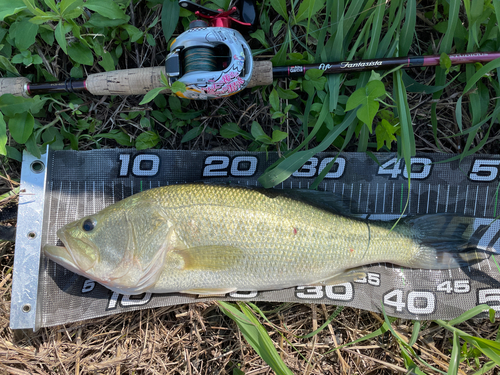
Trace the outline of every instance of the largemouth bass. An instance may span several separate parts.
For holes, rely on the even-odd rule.
[[[325,205],[321,208],[286,195],[281,195],[278,190],[263,191],[238,187],[196,184],[155,188],[133,195],[96,213],[64,226],[56,232],[64,246],[44,245],[44,251],[49,258],[76,273],[96,281],[116,292],[126,294],[182,292],[196,294],[220,294],[237,291],[281,289],[300,285],[337,284],[363,277],[362,265],[385,262],[411,268],[438,269],[457,268],[485,258],[484,253],[470,242],[474,218],[437,214],[403,219],[391,230],[394,222],[381,222],[362,220],[345,213],[342,204]],[[314,198],[305,201],[312,202],[327,196],[336,197],[327,193],[310,192],[301,195]]]

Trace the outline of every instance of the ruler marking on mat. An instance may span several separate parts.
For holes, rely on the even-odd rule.
[[[429,183],[428,190],[428,194],[427,194],[428,196],[427,201],[426,214],[430,213],[429,212],[429,208],[430,196],[430,190],[431,186]]]
[[[486,217],[486,213],[487,207],[488,198],[489,186],[486,186],[485,200],[484,207],[484,211],[483,216]]]
[[[469,189],[469,185],[467,185],[466,192],[465,201],[464,210],[464,214],[465,216],[467,205],[468,195]]]
[[[438,213],[439,200],[440,196],[440,184],[438,184],[437,191],[436,206],[436,213]]]
[[[479,185],[478,184],[476,191],[475,201],[474,206],[474,212],[473,216],[477,215],[476,214],[477,202],[479,189]]]
[[[385,200],[387,197],[387,184],[384,184],[384,201],[383,199],[384,205],[382,209],[382,212],[385,213]]]
[[[445,207],[445,213],[449,212],[448,211],[449,197],[450,190],[450,186],[448,183],[447,188],[446,202]]]
[[[366,205],[366,210],[368,214],[369,209],[369,205],[370,191],[371,183],[368,184],[367,198]]]
[[[417,209],[417,213],[418,215],[420,209],[420,205],[421,189],[421,183],[419,183],[418,188],[418,192]]]
[[[394,211],[394,202],[395,186],[393,182],[392,187],[392,194],[391,209],[391,213],[395,212]]]

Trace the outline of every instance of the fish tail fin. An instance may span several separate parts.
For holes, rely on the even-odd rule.
[[[477,232],[474,228],[474,218],[468,217],[456,216],[448,214],[435,214],[411,218],[405,220],[411,229],[418,247],[417,253],[406,266],[413,268],[434,269],[448,269],[464,267],[480,262],[488,257],[495,252],[493,248],[479,246],[478,241],[484,232]]]

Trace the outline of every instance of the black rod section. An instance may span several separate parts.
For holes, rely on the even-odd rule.
[[[440,64],[441,55],[431,55],[429,56],[419,56],[392,58],[387,58],[351,61],[325,63],[306,65],[285,66],[273,68],[273,78],[291,78],[304,76],[307,70],[314,69],[324,70],[324,74],[330,74],[374,70],[387,70],[401,66],[404,68],[423,66],[436,66]],[[492,61],[500,57],[500,52],[478,52],[474,53],[452,54],[448,56],[453,65],[465,64],[478,62],[485,63]]]
[[[31,96],[41,94],[50,94],[72,92],[82,92],[87,91],[84,80],[75,80],[71,78],[65,81],[55,82],[35,83],[31,83],[27,84],[27,93]]]
[[[337,62],[303,65],[273,67],[273,78],[291,78],[304,76],[307,71],[311,69],[319,69],[324,71],[324,74],[331,74],[362,71],[384,69],[391,69],[402,65],[405,67],[422,66],[424,62],[424,57],[402,57],[400,58],[392,58],[376,59],[353,61]]]

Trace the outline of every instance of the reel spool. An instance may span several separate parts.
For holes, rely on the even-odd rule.
[[[225,27],[208,27],[203,20],[192,21],[189,29],[176,38],[171,46],[171,51],[166,60],[166,75],[170,86],[176,81],[184,83],[187,88],[184,93],[176,92],[178,96],[190,99],[211,99],[220,98],[232,95],[244,89],[251,79],[253,67],[253,60],[250,47],[240,33],[233,29]]]

